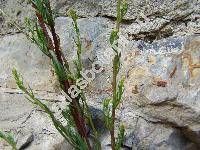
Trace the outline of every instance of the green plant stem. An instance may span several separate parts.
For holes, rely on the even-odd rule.
[[[117,32],[119,32],[121,19],[122,19],[121,17],[121,13],[120,10],[121,12],[120,6],[121,8],[121,0],[117,0],[117,22],[116,26]]]
[[[115,108],[112,104],[112,123],[110,132],[111,138],[111,144],[112,150],[116,149],[115,148],[115,134],[114,130],[115,124]],[[112,86],[113,90],[113,101],[117,100],[116,99],[116,92],[117,88],[116,90],[117,86],[117,73],[115,67],[113,67],[113,82]],[[115,66],[115,64],[112,65]],[[116,55],[115,57],[117,57]]]
[[[77,62],[74,63],[76,63],[77,71],[77,78],[81,78],[82,77],[81,72],[83,70],[82,55],[82,45],[80,35],[80,30],[79,30],[77,21],[78,17],[76,14],[76,12],[72,10],[69,10],[69,17],[70,15],[73,21],[73,24],[74,30],[76,34],[76,39],[74,39],[74,40],[76,44],[77,50]],[[101,144],[99,144],[100,142],[98,140],[99,137],[94,125],[93,121],[92,120],[92,116],[89,109],[85,95],[83,91],[83,90],[79,89],[81,90],[81,94],[79,96],[82,101],[82,103],[83,105],[81,110],[83,115],[84,115],[86,119],[87,117],[88,122],[92,129],[94,134],[95,141],[99,148],[100,146],[101,148]]]
[[[16,144],[17,144],[14,140],[12,136],[11,135],[7,135],[3,134],[0,130],[0,140],[2,138],[4,140],[11,146],[12,146],[12,150],[17,150]]]
[[[81,57],[82,52],[82,48],[81,44],[80,35],[79,31],[75,31],[77,32],[77,46],[78,50],[77,51],[78,60],[79,64],[80,70],[81,72],[83,68]],[[76,24],[77,28],[78,28],[78,27]],[[79,71],[79,73],[80,73],[80,72]]]
[[[90,124],[96,138],[98,137],[98,133],[96,129],[92,120],[92,116],[90,112],[88,104],[87,104],[85,95],[82,91],[81,95],[83,102],[85,106],[85,109],[87,110],[85,110],[87,114],[87,116],[89,123]]]
[[[115,60],[120,59],[118,52],[114,57],[113,64],[113,79],[112,83],[113,95],[113,102],[116,101],[117,97],[117,81],[118,67],[116,67],[117,65]],[[116,146],[115,141],[115,116],[116,106],[115,108],[113,104],[112,106],[112,110],[111,114],[112,118],[111,131],[110,129],[111,141],[111,146],[112,150],[115,150],[115,144]],[[121,11],[120,13],[121,9],[120,8],[121,4],[121,0],[118,0],[117,3],[117,22],[116,27],[117,33],[119,32],[121,19]],[[116,45],[118,46],[118,42]]]
[[[50,42],[54,44],[54,51],[59,62],[63,69],[65,64],[68,60],[63,60],[63,56],[61,52],[60,45],[60,43],[58,35],[56,33],[55,28],[55,24],[53,19],[51,7],[49,2],[48,0],[40,3],[42,3],[42,5],[38,5],[44,9],[47,16],[44,15],[44,12],[40,12],[40,10],[37,10],[38,8],[37,4],[35,4],[32,0],[32,5],[36,10],[36,15],[38,18],[39,24],[42,29],[47,40],[49,39],[48,36],[48,32],[46,35],[46,26],[49,27],[50,30],[53,38],[53,43],[52,41]],[[70,104],[70,110],[72,114],[76,127],[79,133],[86,142],[88,146],[88,149],[92,149],[91,148],[87,134],[86,125],[84,117],[81,113],[80,106],[79,108],[80,104],[78,98],[74,99],[72,99],[72,101]],[[66,94],[68,94],[68,89],[70,88],[71,84],[70,80],[67,79],[59,81],[61,86],[61,87]],[[45,17],[47,18],[42,18]],[[59,74],[58,75],[59,77]]]

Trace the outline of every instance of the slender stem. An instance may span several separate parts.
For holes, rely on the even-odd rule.
[[[115,150],[115,136],[114,133],[115,135],[114,128],[114,124],[115,126],[113,117],[115,117],[115,109],[112,109],[112,120],[113,118],[112,123],[112,128],[110,132],[111,138],[111,146],[112,150]]]
[[[112,124],[111,128],[112,127],[110,131],[111,139],[111,144],[112,150],[115,150],[115,134],[114,130],[115,124],[115,109],[113,105],[112,106]],[[113,101],[117,100],[116,99],[117,85],[117,71],[114,63],[116,62],[114,60],[113,62],[113,81],[112,85],[113,93]],[[118,57],[117,55],[114,57]]]
[[[55,31],[55,27],[53,26],[49,27],[51,28],[51,31],[54,43],[55,51],[56,54],[59,61],[60,62],[63,64],[62,55],[60,49],[60,43],[58,39],[57,35]]]
[[[80,72],[81,70],[82,72],[83,66],[81,58],[82,49],[81,44],[80,38],[80,34],[78,31],[77,36],[77,45],[78,49],[77,53],[78,57],[78,63],[80,64],[78,64],[80,68],[79,67],[80,70],[79,69],[79,74],[80,76]]]
[[[74,118],[75,123],[77,127],[77,129],[80,135],[85,139],[89,150],[91,150],[91,148],[88,137],[87,138],[87,133],[86,128],[85,119],[82,117],[77,108],[78,107],[77,104],[78,106],[76,99],[73,99],[72,101],[72,105],[75,107],[71,108],[71,111]]]
[[[81,73],[80,73],[83,69],[82,59],[81,58],[82,50],[82,46],[80,38],[80,34],[77,22],[77,20],[74,20],[74,26],[76,34],[76,40],[78,40],[74,42],[76,42],[77,50],[78,62],[77,66],[78,64],[78,69],[77,67],[78,71],[78,77],[81,77]]]
[[[49,21],[45,22],[40,13],[36,12],[36,14],[38,18],[40,27],[41,27],[46,37],[48,40],[48,35],[46,34],[46,28],[45,24],[47,24],[47,25],[50,29],[53,39],[54,46],[54,50],[58,60],[63,67],[64,67],[65,63],[67,63],[67,60],[65,60],[61,57],[63,57],[62,53],[60,49],[60,43],[58,35],[56,33],[55,29],[55,25],[52,14],[51,8],[49,2],[46,7],[47,7],[47,11],[49,11],[49,15],[48,17],[50,18]],[[86,142],[89,150],[91,150],[91,148],[87,134],[87,132],[85,120],[83,116],[81,115],[79,105],[80,105],[79,102],[78,98],[74,99],[73,98],[71,104],[70,102],[71,109],[70,109],[78,132],[81,136]],[[68,89],[69,89],[71,84],[69,80],[65,80],[65,81],[60,82],[61,86],[62,86],[65,93],[68,94]],[[35,5],[33,3],[33,8],[37,9],[36,8]],[[69,69],[68,67],[67,69]]]
[[[81,59],[82,47],[81,40],[80,39],[80,35],[77,23],[76,21],[76,27],[77,41],[77,46],[78,50],[77,53],[80,63],[82,63]]]
[[[113,65],[113,79],[112,83],[113,95],[113,102],[116,101],[117,97],[117,81],[118,67],[116,67],[117,65],[115,60],[119,59],[119,57],[120,57],[118,53],[114,56]],[[116,107],[115,109],[114,105],[112,105],[112,123],[110,132],[111,138],[111,146],[112,150],[115,150],[115,111]],[[119,32],[121,19],[121,10],[120,8],[121,4],[121,0],[117,0],[117,21],[116,28],[117,32]],[[118,42],[117,45],[118,47]]]
[[[116,28],[119,33],[119,31],[121,19],[121,11],[120,13],[121,9],[120,8],[121,4],[121,0],[117,0],[117,21]]]
[[[78,17],[76,16],[76,12],[71,11],[71,16],[73,20],[74,29],[76,33],[76,37],[75,41],[77,48],[77,74],[79,79],[82,75],[81,74],[82,69],[83,71],[82,55],[82,45],[80,37],[80,32],[79,30],[77,21]],[[89,108],[86,101],[86,98],[83,91],[82,91],[80,95],[79,95],[82,101],[83,107],[82,105],[82,110],[83,114],[85,117],[86,118],[87,118],[92,129],[95,137],[95,141],[98,143],[99,143],[97,139],[98,139],[98,134],[95,128],[94,124],[92,120],[92,116],[90,112]]]
[[[85,95],[82,91],[81,96],[86,108],[87,117],[90,124],[94,133],[95,137],[98,138],[98,133],[96,129],[92,120],[92,116],[90,112],[88,104],[87,104]]]

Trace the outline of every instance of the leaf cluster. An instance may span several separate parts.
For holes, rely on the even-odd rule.
[[[29,18],[25,18],[25,24],[28,30],[29,34],[29,38],[31,41],[32,42],[38,46],[39,48],[45,55],[50,56],[49,50],[47,44],[48,42],[45,36],[43,31],[42,31],[41,27],[39,27],[37,22],[35,21],[37,20],[30,20]]]
[[[69,86],[75,84],[78,79],[82,77],[81,72],[83,69],[83,65],[81,56],[82,54],[82,47],[80,35],[80,30],[79,30],[77,21],[78,17],[75,11],[71,10],[68,11],[68,15],[72,18],[72,22],[74,30],[76,34],[74,41],[76,43],[77,53],[77,58],[74,62],[76,68],[76,72],[74,73],[71,72],[67,60],[64,56],[61,50],[60,45],[59,37],[56,33],[54,27],[55,25],[49,0],[29,0],[36,12],[37,20],[31,20],[27,18],[25,21],[29,34],[25,34],[32,42],[36,44],[43,53],[50,58],[53,67],[58,80],[60,84],[60,88],[68,95]],[[54,113],[50,110],[46,104],[36,97],[33,91],[30,86],[25,86],[22,78],[15,68],[12,72],[17,85],[27,96],[27,100],[41,108],[51,119],[55,127],[59,132],[75,149],[80,150],[91,150],[90,144],[87,133],[86,129],[86,125],[85,121],[87,120],[89,125],[91,126],[94,133],[95,141],[93,149],[101,150],[101,144],[99,140],[98,141],[99,136],[95,128],[93,123],[91,114],[88,107],[85,95],[83,90],[78,87],[81,92],[78,96],[78,98],[71,101],[65,100],[70,102],[62,112],[61,114],[67,123],[66,125],[65,125],[55,117]],[[115,115],[115,111],[121,102],[124,89],[124,79],[121,79],[118,84],[117,78],[120,68],[120,63],[121,53],[118,49],[119,29],[120,24],[127,11],[127,3],[118,0],[117,19],[117,24],[116,29],[113,30],[110,37],[110,43],[115,54],[113,61],[113,99],[108,99],[104,100],[103,105],[103,109],[105,122],[106,126],[109,130],[114,132]],[[119,131],[118,137],[116,139],[116,143],[112,150],[119,150],[123,142],[124,138],[124,126],[120,126]],[[52,34],[49,37],[49,31]]]
[[[59,38],[57,34],[55,33],[54,22],[51,9],[50,4],[48,0],[32,0],[30,1],[35,11],[36,9],[37,20],[33,21],[26,19],[26,24],[29,32],[28,37],[32,42],[36,44],[45,55],[49,57],[52,63],[52,67],[53,67],[61,88],[64,92],[64,93],[68,95],[68,89],[71,83],[76,83],[76,81],[80,75],[81,70],[82,72],[81,46],[80,35],[77,22],[78,17],[74,11],[70,11],[70,15],[73,21],[73,25],[76,35],[76,40],[75,40],[77,48],[77,54],[78,60],[74,62],[77,68],[77,72],[75,76],[70,71],[68,63],[62,52],[60,48]],[[88,140],[86,128],[85,119],[88,119],[91,126],[94,131],[96,137],[96,143],[100,143],[97,140],[97,134],[93,124],[92,120],[83,91],[82,90],[79,96],[76,100],[69,101],[66,97],[66,102],[70,102],[68,106],[66,106],[66,110],[62,110],[62,115],[65,119],[67,123],[67,126],[64,126],[60,121],[56,119],[53,113],[43,102],[36,98],[30,86],[25,87],[22,79],[15,69],[13,71],[13,75],[19,88],[26,94],[28,95],[27,99],[34,104],[38,106],[47,113],[50,117],[53,123],[56,128],[60,133],[71,145],[77,149],[90,149],[90,144]],[[53,37],[49,36],[48,28]]]
[[[12,72],[18,86],[24,93],[28,95],[27,100],[28,100],[32,103],[40,107],[44,112],[48,114],[57,130],[58,130],[63,137],[73,146],[78,150],[82,149],[83,150],[88,150],[87,145],[83,139],[81,137],[77,131],[76,127],[75,126],[74,121],[70,112],[69,109],[66,108],[66,109],[62,111],[62,115],[65,119],[67,123],[67,125],[65,126],[57,119],[56,118],[53,113],[48,107],[47,105],[37,98],[35,96],[32,89],[31,89],[29,85],[27,89],[24,84],[22,78],[17,72],[14,68]]]
[[[122,125],[119,127],[119,131],[115,146],[115,150],[120,150],[122,145],[123,145],[123,144],[125,137],[125,129],[124,125]]]
[[[2,138],[4,140],[11,146],[13,150],[17,150],[16,146],[17,144],[12,135],[10,134],[4,135],[6,134],[3,134],[0,130],[0,140]]]
[[[40,14],[43,19],[45,23],[51,26],[52,25],[54,25],[54,22],[51,8],[49,0],[30,0],[30,1],[38,14]]]
[[[75,44],[76,42],[77,52],[77,59],[78,60],[74,61],[76,67],[77,73],[77,78],[80,78],[81,76],[80,72],[83,70],[83,66],[81,58],[82,50],[82,48],[80,36],[80,30],[79,30],[77,21],[78,17],[75,11],[71,9],[68,11],[68,15],[72,18],[73,22],[72,21],[73,27],[74,29],[76,34],[76,38],[74,40]]]
[[[119,150],[122,144],[124,137],[124,126],[121,126],[119,129],[119,133],[116,141],[115,136],[115,112],[121,101],[124,90],[124,78],[122,78],[118,83],[117,78],[120,68],[120,64],[121,52],[118,47],[118,43],[119,35],[120,24],[122,21],[124,16],[126,15],[128,7],[127,3],[125,1],[117,0],[117,23],[116,27],[111,33],[110,38],[109,40],[112,47],[112,49],[115,53],[115,55],[113,59],[113,79],[112,83],[113,97],[112,99],[108,99],[104,100],[103,105],[104,119],[105,117],[106,126],[110,132],[111,136],[111,142],[112,150]]]

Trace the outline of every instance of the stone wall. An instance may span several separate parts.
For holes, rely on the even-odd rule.
[[[196,0],[161,0],[163,1],[147,0],[138,1],[134,0],[128,0],[129,6],[129,10],[122,25],[122,29],[120,33],[120,47],[122,51],[122,65],[120,74],[126,78],[125,85],[124,100],[117,113],[117,122],[122,121],[126,127],[126,140],[124,144],[124,149],[177,150],[188,150],[199,149],[200,145],[200,55],[200,3]],[[64,140],[57,132],[47,116],[38,108],[30,104],[24,97],[25,96],[16,86],[11,74],[12,67],[15,67],[23,75],[25,83],[30,84],[37,96],[46,102],[52,110],[56,110],[60,106],[64,106],[64,98],[58,89],[57,83],[52,73],[49,59],[42,55],[36,46],[29,42],[24,35],[16,30],[14,26],[11,26],[9,19],[0,16],[0,87],[0,128],[5,132],[12,131],[18,143],[18,147],[25,145],[29,150],[46,149],[44,150],[69,149],[69,145]],[[60,37],[63,50],[71,65],[76,55],[76,51],[73,40],[74,33],[71,19],[67,17],[66,13],[69,8],[75,9],[80,17],[78,21],[83,47],[83,58],[85,69],[90,69],[93,61],[104,58],[107,53],[111,51],[108,40],[111,31],[115,24],[115,7],[116,5],[114,0],[73,0],[69,1],[61,0],[52,0],[52,5],[57,15],[56,22],[56,29]],[[88,101],[94,114],[94,118],[97,127],[101,130],[102,114],[101,116],[102,101],[111,95],[112,60],[108,58],[108,63],[104,65],[104,60],[101,61],[105,71],[97,75],[95,79],[86,89]],[[23,25],[23,18],[27,16],[32,17],[33,12],[30,6],[23,0],[0,0],[0,7],[11,17],[18,20],[19,24]],[[109,149],[109,138],[106,132],[102,138],[104,149]],[[0,149],[6,150],[10,148],[4,142],[0,142]]]

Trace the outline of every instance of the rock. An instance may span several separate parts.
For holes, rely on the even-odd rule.
[[[82,18],[84,19],[79,19],[78,22],[80,29],[82,45],[83,53],[83,57],[86,69],[90,65],[93,60],[95,56],[93,56],[91,55],[99,35],[107,31],[110,22],[108,19],[102,18],[96,18],[86,19]],[[61,45],[64,52],[68,57],[69,55],[68,62],[72,64],[74,59],[76,59],[76,49],[74,41],[75,37],[75,34],[72,23],[72,19],[64,17],[58,17],[56,20],[56,27],[57,31],[60,36],[61,40]]]
[[[21,141],[17,141],[18,147],[17,145],[18,149],[24,149],[30,146],[30,145],[34,140],[34,135],[32,134],[28,135],[26,135],[26,136],[20,139],[19,140]]]
[[[198,45],[199,36],[189,36],[185,37],[168,38],[154,42],[151,44],[143,42],[143,45],[138,46],[138,42],[133,41],[128,44],[128,47],[135,47],[132,51],[127,50],[122,52],[122,72],[127,76],[125,87],[126,90],[124,103],[130,104],[135,103],[131,106],[129,114],[133,114],[137,110],[140,115],[145,115],[148,121],[169,126],[172,128],[176,127],[181,129],[181,136],[185,139],[189,139],[196,144],[192,145],[196,147],[199,142],[199,133],[198,135],[199,127],[199,106],[199,82],[194,82],[199,80],[199,50]],[[98,91],[102,91],[101,95],[109,91],[111,83],[110,82],[111,74],[105,72],[103,76],[99,76],[95,81],[99,81],[98,87],[94,85],[98,83],[96,82],[91,89],[95,89]],[[95,54],[99,55],[103,55],[102,50],[109,51],[107,42],[100,42],[107,38],[106,34],[102,34],[99,38],[97,53],[95,50]],[[126,114],[120,118],[125,118],[125,124],[129,124],[130,120]],[[111,68],[106,66],[108,71],[111,72]],[[191,66],[198,66],[194,69],[189,67]],[[128,106],[123,106],[125,112]],[[134,44],[136,46],[130,46],[130,44]],[[108,64],[112,64],[110,60]],[[164,82],[164,86],[160,84]],[[188,58],[190,62],[188,65]],[[109,82],[108,84],[103,84]],[[146,144],[141,144],[147,146]]]
[[[181,48],[177,54],[176,49],[170,53],[166,52],[167,53],[158,54],[155,48],[154,50],[156,54],[145,52],[138,55],[130,56],[130,59],[127,58],[127,64],[133,67],[124,66],[131,69],[128,72],[127,85],[124,87],[130,87],[126,89],[127,93],[126,94],[135,104],[139,106],[138,110],[139,114],[143,114],[149,119],[146,119],[150,121],[168,125],[173,127],[177,127],[181,129],[182,133],[186,132],[185,137],[189,139],[198,144],[199,142],[199,128],[200,130],[199,121],[200,112],[199,109],[199,83],[194,81],[199,80],[199,73],[195,74],[193,73],[199,71],[199,48],[195,46],[198,42],[200,36],[193,36],[186,39],[182,46],[182,51]],[[147,58],[141,63],[137,63],[137,58],[141,56]],[[133,98],[135,87],[137,87],[138,93],[136,93],[138,98]],[[167,85],[161,87],[157,83],[161,81]],[[197,66],[194,70],[192,66]],[[186,70],[189,70],[186,75],[185,72]],[[129,61],[133,59],[136,61]],[[187,65],[184,63],[187,62]]]
[[[28,41],[24,35],[20,34],[15,35],[11,36],[8,35],[1,38],[0,51],[3,54],[0,56],[1,62],[0,67],[2,70],[0,74],[0,82],[3,87],[15,88],[16,84],[11,76],[11,72],[14,67],[21,72],[24,77],[27,76],[33,80],[28,83],[36,90],[41,90],[46,89],[44,90],[52,91],[52,85],[55,85],[54,81],[55,77],[52,77],[51,70],[49,66],[51,61],[45,56],[42,53],[36,46]],[[84,34],[81,34],[81,38],[83,42],[83,50],[85,62],[87,64],[90,62],[89,59],[94,59],[89,57],[91,52],[93,48],[93,44],[96,39],[98,35],[105,31],[107,27],[106,22],[107,24],[107,19],[101,18],[94,18],[89,20],[85,19],[79,19],[80,26],[84,26],[79,30]],[[76,50],[74,47],[74,40],[73,36],[75,35],[72,25],[71,19],[61,17],[56,19],[56,23],[58,32],[61,37],[61,43],[63,50],[69,57],[69,62],[72,64],[76,56]],[[18,60],[19,56],[24,58]],[[31,66],[38,66],[32,69]],[[27,49],[23,52],[22,49]],[[8,61],[8,57],[10,58]]]
[[[50,119],[46,114],[42,113],[40,109],[32,106],[29,101],[25,99],[25,95],[21,93],[21,91],[15,89],[5,88],[0,88],[0,111],[1,109],[0,118],[1,122],[0,127],[5,132],[11,131],[16,139],[18,148],[22,147],[26,147],[31,150],[42,149],[54,150],[58,148],[59,149],[66,149],[70,148],[70,145],[66,143],[66,142],[63,138],[58,132],[53,125]],[[39,91],[34,91],[38,96],[39,98],[48,100],[48,106],[53,110],[55,110],[54,103],[61,103],[60,100],[64,101],[64,99],[54,93],[54,94],[43,91],[37,92]],[[4,146],[0,140],[0,149],[7,150],[8,147]],[[53,104],[50,102],[53,101]]]
[[[12,131],[19,142],[19,147],[25,145],[30,134],[33,133],[34,139],[29,146],[29,149],[65,149],[69,147],[69,144],[66,144],[64,140],[55,129],[46,114],[40,113],[37,108],[33,108],[28,101],[24,99],[24,94],[18,90],[16,90],[16,84],[11,73],[13,68],[15,68],[21,73],[24,78],[24,81],[32,87],[39,98],[47,100],[48,106],[52,108],[53,110],[58,108],[58,106],[62,108],[66,105],[63,100],[63,96],[58,93],[58,91],[54,77],[51,72],[50,61],[39,51],[37,47],[29,42],[24,35],[20,34],[8,35],[1,38],[0,47],[0,51],[2,54],[0,58],[1,62],[0,66],[1,70],[0,77],[0,107],[1,112],[0,117],[1,122],[0,127],[5,131]],[[96,39],[107,27],[106,23],[107,19],[95,18],[90,20],[84,19],[79,20],[79,25],[84,27],[80,31],[84,33],[81,37],[83,43],[85,55],[84,59],[86,66],[90,62],[87,56],[91,53],[93,44]],[[56,19],[57,30],[61,37],[61,44],[66,55],[70,54],[70,63],[75,57],[75,51],[73,38],[74,34],[71,19],[62,17]],[[63,34],[64,28],[68,29],[64,32],[67,34]],[[36,66],[33,70],[32,66]],[[52,103],[56,101],[56,104]]]
[[[178,0],[175,1],[171,0],[157,1],[143,0],[139,2],[134,0],[128,0],[129,7],[128,12],[125,18],[131,26],[131,28],[136,27],[141,28],[142,33],[149,33],[146,35],[141,36],[151,36],[152,39],[157,38],[156,34],[162,34],[158,36],[167,37],[173,34],[183,35],[188,34],[199,32],[199,28],[198,24],[199,20],[198,15],[199,2],[192,0],[193,1],[185,0],[184,1]],[[53,8],[56,13],[62,16],[66,16],[68,8],[72,8],[77,11],[78,15],[81,17],[94,17],[101,16],[109,18],[114,18],[116,15],[116,1],[112,0],[75,0],[71,1],[57,0],[50,0]],[[27,2],[23,0],[17,0],[14,2],[11,0],[7,0],[5,1],[1,1],[0,6],[9,16],[13,19],[17,17],[21,25],[25,16],[30,17],[33,15],[33,11],[28,11],[31,10],[30,5],[27,5]],[[17,32],[16,28],[14,31],[12,26],[7,19],[2,21],[3,30],[0,30],[2,34]],[[135,38],[141,38],[140,35],[135,35]],[[156,32],[150,33],[153,29]],[[141,23],[144,21],[146,23]]]
[[[199,28],[195,26],[192,30],[187,29],[185,23],[195,23],[199,20],[195,16],[196,10],[195,1],[163,1],[156,2],[152,1],[140,2],[131,0],[129,12],[126,17],[127,24],[123,24],[120,36],[119,46],[122,51],[122,63],[119,77],[125,76],[125,86],[124,99],[117,112],[116,117],[117,118],[116,129],[121,121],[125,124],[127,136],[124,145],[124,149],[170,149],[174,150],[179,149],[198,149],[199,144],[200,122],[200,106],[200,75],[199,77],[200,70],[199,66],[200,62],[200,51],[199,47],[200,39],[200,35],[193,35]],[[12,131],[19,142],[20,146],[29,141],[30,134],[35,136],[28,149],[72,149],[58,133],[47,116],[24,99],[24,95],[17,89],[11,74],[12,67],[16,67],[23,76],[25,83],[30,84],[37,96],[43,100],[53,110],[65,106],[63,95],[59,92],[57,83],[51,71],[49,59],[42,55],[38,48],[32,44],[20,33],[12,35],[7,35],[0,37],[0,107],[0,127],[5,131]],[[109,36],[114,23],[111,18],[115,15],[114,1],[90,1],[86,1],[57,2],[53,1],[54,8],[59,9],[64,14],[67,8],[72,7],[78,10],[80,17],[89,15],[94,17],[88,18],[82,18],[78,20],[83,46],[83,59],[85,68],[90,70],[92,62],[98,59],[101,60],[104,72],[96,75],[95,79],[86,89],[86,95],[89,103],[93,108],[95,122],[100,130],[103,126],[103,120],[100,114],[102,107],[102,101],[106,98],[111,97],[112,69],[112,59],[113,53],[109,43]],[[76,57],[76,51],[73,40],[74,32],[72,28],[71,19],[64,17],[58,17],[56,20],[56,30],[60,36],[61,44],[64,54],[68,58],[72,69],[72,62]],[[101,139],[106,150],[110,143],[108,134],[105,132]],[[140,24],[134,19],[143,18],[139,14],[145,14],[151,20]],[[4,8],[8,13],[12,2],[9,0],[1,4],[8,7]],[[22,1],[20,7],[26,8],[27,5]],[[8,33],[8,29],[2,28],[6,30],[3,34]],[[4,145],[0,149],[6,149]],[[186,32],[192,35],[185,35]],[[19,3],[15,2],[16,7]],[[183,8],[187,8],[184,12]],[[15,10],[13,14],[15,17]]]
[[[138,118],[137,123],[136,123],[133,131],[128,130],[129,134],[127,136],[128,140],[126,140],[125,145],[129,146],[127,147],[132,147],[133,150],[138,149],[150,149],[152,150],[157,149],[161,150],[160,149],[166,150],[167,149],[181,149],[179,150],[185,149],[189,149],[193,147],[195,147],[195,145],[190,143],[179,130],[171,128],[167,126],[159,124],[154,124],[145,120],[141,118]]]
[[[35,88],[37,87],[37,90],[41,90],[45,88],[47,90],[51,90],[51,74],[49,66],[50,62],[38,49],[35,45],[31,44],[26,38],[24,35],[20,34],[15,34],[17,35],[10,36],[6,36],[2,38],[1,37],[0,47],[0,51],[2,54],[0,57],[1,62],[0,67],[2,69],[0,75],[0,82],[2,87],[15,88],[16,86],[14,79],[12,77],[12,70],[14,67],[19,70],[25,78],[23,80],[27,80],[26,76],[27,77],[33,78],[31,79],[33,80],[28,83]],[[34,68],[30,67],[33,66],[38,66]],[[23,52],[22,49],[27,49]],[[35,49],[34,51],[32,50]]]

